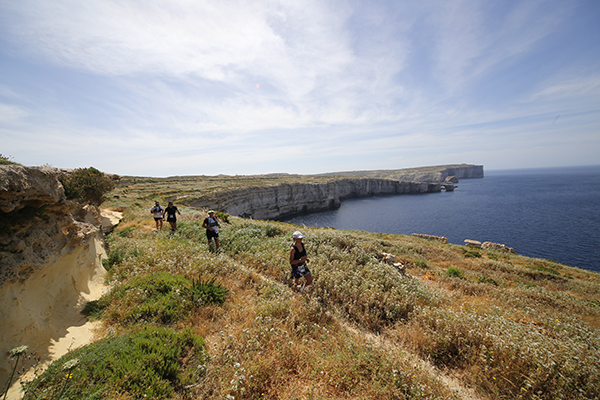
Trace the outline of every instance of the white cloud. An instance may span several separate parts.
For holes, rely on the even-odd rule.
[[[9,104],[4,104],[0,103],[0,124],[13,124],[21,120],[29,115],[28,111],[20,107]]]
[[[169,2],[124,0],[52,1],[24,0],[0,4],[0,58],[24,76],[19,81],[0,76],[0,133],[6,144],[25,153],[33,161],[50,149],[59,163],[93,162],[117,173],[121,168],[143,174],[144,167],[162,173],[198,169],[235,172],[236,168],[285,172],[290,157],[303,157],[297,168],[329,170],[345,165],[342,169],[395,168],[403,161],[425,164],[462,156],[476,159],[477,149],[487,156],[495,148],[505,151],[516,144],[533,146],[543,141],[558,143],[558,133],[568,129],[587,139],[594,126],[600,82],[596,70],[598,55],[587,60],[568,60],[546,66],[542,75],[532,54],[542,54],[551,59],[553,42],[548,38],[562,34],[576,14],[577,5],[537,0],[497,3],[463,0],[452,2],[433,0],[418,3],[260,0],[251,2],[174,0]],[[578,120],[571,117],[578,113],[589,113]],[[551,124],[560,112],[560,124]],[[32,149],[29,143],[38,143],[41,149]]]

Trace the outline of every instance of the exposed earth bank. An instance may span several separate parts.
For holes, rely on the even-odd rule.
[[[0,354],[6,355],[14,347],[25,345],[39,356],[41,364],[47,364],[63,355],[69,350],[87,343],[92,339],[93,327],[80,312],[86,301],[98,299],[103,292],[105,272],[101,260],[107,256],[104,231],[114,226],[120,218],[119,213],[108,210],[102,211],[93,206],[83,206],[65,198],[64,190],[59,178],[65,172],[55,168],[2,165],[0,169],[0,210],[2,214],[2,222],[0,226],[0,317],[1,325]],[[0,360],[0,383],[8,380],[10,366],[8,358],[3,356]],[[11,396],[18,395],[18,387],[12,386]]]

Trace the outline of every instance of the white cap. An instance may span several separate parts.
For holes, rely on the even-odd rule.
[[[301,233],[300,231],[297,231],[293,233],[293,238],[296,239],[302,239],[304,237]]]

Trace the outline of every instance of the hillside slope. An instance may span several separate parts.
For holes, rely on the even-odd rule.
[[[207,211],[182,206],[177,232],[156,231],[149,211],[155,200],[176,196],[188,180],[142,180],[121,186],[105,206],[124,211],[124,219],[108,237],[109,251],[103,263],[111,290],[86,306],[87,316],[98,321],[97,342],[64,355],[30,387],[32,399],[66,388],[64,398],[93,397],[89,389],[107,399],[152,398],[187,399],[356,399],[513,399],[591,399],[600,396],[598,352],[600,348],[600,275],[544,259],[533,259],[500,250],[463,247],[423,238],[319,228],[303,228],[315,284],[308,296],[290,290],[288,255],[294,225],[272,221],[250,220],[222,214],[221,251],[207,246],[202,221]],[[125,340],[140,332],[163,336],[170,332],[203,337],[203,350],[181,354],[167,362],[166,346],[152,347],[145,336],[143,354],[128,352],[124,361],[118,361],[119,353],[100,346],[103,340]],[[118,376],[119,365],[140,367],[155,362],[164,378],[142,383],[131,375]],[[212,302],[218,288],[227,289],[223,304]],[[155,361],[136,361],[136,357],[150,354]],[[100,361],[112,359],[110,369]],[[206,178],[204,185],[217,184]]]

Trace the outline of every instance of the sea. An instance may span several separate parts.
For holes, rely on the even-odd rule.
[[[446,237],[450,243],[462,245],[465,239],[501,243],[513,248],[518,254],[535,258],[550,259],[563,264],[600,272],[600,166],[588,166],[484,171],[484,178],[460,180],[455,191],[423,194],[377,196],[344,200],[339,209],[298,216],[285,221],[311,227],[327,227],[383,233],[408,235],[419,233]]]

